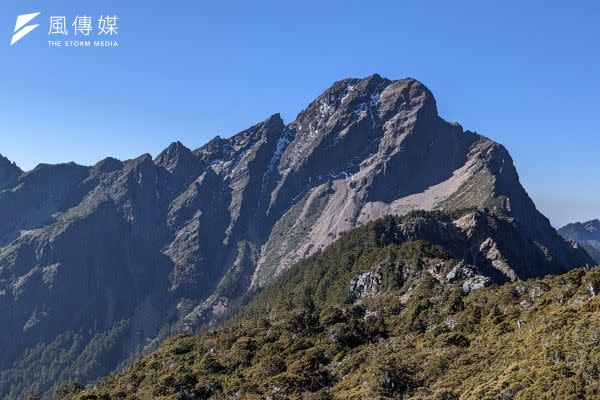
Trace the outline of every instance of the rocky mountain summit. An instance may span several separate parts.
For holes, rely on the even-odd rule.
[[[0,190],[14,183],[23,172],[14,162],[11,163],[8,159],[0,154]]]
[[[584,247],[597,263],[600,263],[600,220],[594,219],[583,223],[579,222],[566,225],[558,230],[559,234],[566,240],[576,241]]]
[[[434,95],[415,79],[390,80],[374,75],[364,79],[348,79],[336,82],[286,126],[278,114],[227,139],[217,137],[193,152],[177,141],[154,159],[148,154],[124,162],[110,157],[90,167],[73,164],[41,165],[25,173],[3,158],[0,162],[0,379],[0,397],[19,398],[27,389],[46,390],[54,383],[75,378],[85,381],[110,371],[136,351],[147,348],[171,333],[196,330],[227,312],[232,303],[267,284],[293,264],[325,248],[347,231],[389,214],[405,214],[413,210],[455,210],[475,207],[499,216],[498,230],[508,225],[519,232],[516,249],[505,248],[495,237],[482,237],[478,251],[493,262],[480,279],[498,282],[541,276],[593,263],[588,254],[564,241],[537,210],[520,183],[510,156],[504,147],[484,137],[447,122],[438,115]],[[463,231],[480,234],[477,214],[461,222]]]

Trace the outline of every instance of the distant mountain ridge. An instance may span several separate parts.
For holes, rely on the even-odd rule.
[[[501,245],[491,237],[481,237],[481,257],[497,258],[488,277],[497,283],[561,272],[594,263],[587,253],[566,243],[537,209],[519,182],[518,174],[506,149],[492,140],[440,119],[432,92],[413,78],[393,81],[375,75],[362,79],[348,79],[336,82],[286,126],[278,114],[227,139],[217,137],[194,151],[176,141],[154,159],[148,154],[124,162],[110,157],[90,167],[73,164],[41,165],[25,173],[6,160],[0,162],[0,277],[0,397],[19,398],[28,389],[46,391],[56,382],[76,379],[87,381],[110,371],[136,351],[152,346],[170,333],[196,330],[227,313],[232,303],[267,284],[293,264],[327,247],[346,231],[389,214],[405,214],[412,210],[485,208],[513,224],[531,250],[513,255],[509,264],[502,259]],[[534,266],[527,258],[528,251],[536,254]]]
[[[588,252],[596,262],[600,263],[600,220],[596,219],[584,222],[571,223],[559,229],[558,231],[561,236],[567,240],[573,240],[579,242]]]

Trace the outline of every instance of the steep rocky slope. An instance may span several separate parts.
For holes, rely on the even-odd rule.
[[[598,338],[600,270],[574,270],[567,274],[474,290],[473,284],[485,282],[488,269],[497,267],[480,244],[485,235],[500,244],[496,254],[510,260],[510,253],[533,251],[514,224],[502,217],[481,211],[448,214],[417,212],[401,218],[388,217],[348,233],[324,251],[300,263],[271,283],[233,321],[195,337],[180,336],[167,340],[156,353],[136,361],[124,371],[87,386],[70,385],[58,392],[58,399],[226,399],[234,398],[309,399],[434,399],[439,400],[480,399],[596,398],[600,395]],[[543,255],[530,254],[532,266]],[[474,221],[475,231],[466,226],[465,221]]]
[[[600,263],[600,220],[596,219],[584,223],[578,222],[569,224],[559,229],[558,233],[565,239],[579,242],[587,251],[596,262]]]
[[[388,214],[403,214],[415,209],[459,209],[467,207],[487,208],[508,218],[531,248],[515,254],[505,266],[492,268],[491,280],[505,281],[557,273],[593,262],[587,254],[566,244],[537,210],[521,185],[508,152],[500,144],[439,118],[433,94],[414,78],[393,81],[374,75],[364,79],[348,79],[335,83],[286,126],[278,114],[228,139],[217,137],[195,151],[175,142],[154,159],[147,154],[126,162],[108,158],[89,168],[75,164],[41,165],[25,173],[2,158],[0,167],[0,396],[17,399],[28,387],[45,392],[53,383],[73,378],[86,381],[113,369],[135,351],[150,348],[170,333],[195,330],[228,311],[231,303],[266,284],[297,261],[325,248],[347,230]],[[481,243],[492,258],[501,244],[493,242]],[[535,253],[535,264],[526,258]]]

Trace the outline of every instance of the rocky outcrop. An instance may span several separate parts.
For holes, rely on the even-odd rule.
[[[418,262],[419,266],[416,270],[425,272],[440,283],[458,286],[464,294],[494,284],[510,282],[533,277],[538,269],[552,269],[561,267],[548,259],[543,249],[537,246],[533,240],[526,235],[513,218],[486,209],[484,210],[466,210],[451,212],[436,212],[414,211],[402,217],[387,217],[376,222],[373,228],[377,246],[399,245],[409,242],[421,242],[435,245],[444,250],[444,257],[421,257]],[[384,272],[383,265],[377,264],[373,268],[354,277],[350,282],[347,301],[354,303],[376,295],[382,290],[387,290],[383,287],[384,275],[389,275],[391,271]],[[414,274],[415,268],[407,264],[394,266],[392,273],[395,285],[406,286]],[[575,249],[573,253],[585,260],[586,255],[585,251]]]
[[[375,268],[374,270],[363,273],[352,279],[349,290],[349,301],[354,302],[367,297],[375,295],[378,291],[383,279],[380,268]]]
[[[463,293],[469,293],[474,290],[487,286],[491,281],[490,277],[478,274],[477,267],[470,265],[466,265],[463,260],[454,266],[451,271],[447,273],[446,278],[447,282],[452,283],[462,283],[462,289]]]
[[[0,396],[18,398],[28,381],[23,357],[36,345],[39,352],[71,346],[64,337],[105,340],[90,351],[103,360],[74,377],[84,381],[115,367],[125,357],[178,330],[195,330],[226,312],[227,305],[263,286],[294,263],[326,247],[350,229],[389,214],[405,214],[412,210],[486,208],[505,218],[492,225],[479,223],[490,214],[476,213],[451,223],[450,230],[423,219],[404,233],[408,236],[423,229],[432,240],[444,241],[455,234],[457,248],[469,237],[469,251],[483,258],[481,274],[496,282],[557,273],[592,262],[587,254],[566,244],[537,210],[521,185],[509,154],[501,145],[439,117],[433,94],[421,83],[411,78],[393,81],[374,75],[364,79],[348,79],[336,82],[286,126],[278,114],[227,139],[217,137],[193,152],[177,141],[153,160],[149,154],[128,161],[107,158],[91,168],[74,164],[41,165],[25,174],[5,159],[0,159],[0,326],[0,368],[17,377],[10,391],[0,375]],[[57,380],[75,378],[67,371],[47,377],[39,386],[44,389]],[[517,240],[504,233],[516,230],[523,233]],[[69,353],[76,358],[84,351]]]

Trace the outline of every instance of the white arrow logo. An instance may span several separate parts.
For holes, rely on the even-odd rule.
[[[31,21],[41,13],[39,12],[36,13],[32,13],[18,16],[16,22],[14,30],[14,34],[11,40],[11,46],[28,34],[32,31],[39,26],[39,24],[24,26]]]

